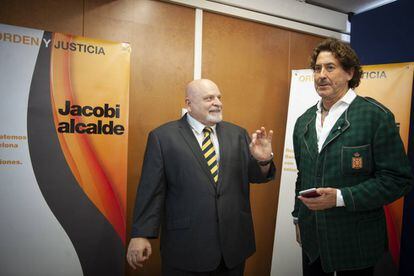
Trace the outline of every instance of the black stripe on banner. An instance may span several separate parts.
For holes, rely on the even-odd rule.
[[[48,205],[72,241],[80,261],[84,275],[89,276],[103,275],[120,276],[124,274],[124,245],[112,226],[83,192],[69,168],[59,143],[52,113],[50,94],[50,60],[51,48],[46,48],[43,43],[39,52],[30,89],[27,120],[29,149],[33,168],[39,187]],[[48,40],[52,38],[51,32],[45,32],[43,38]]]

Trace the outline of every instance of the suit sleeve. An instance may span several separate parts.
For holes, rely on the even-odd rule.
[[[390,113],[386,113],[378,126],[372,139],[372,149],[373,167],[374,173],[372,177],[365,181],[353,186],[341,189],[345,204],[347,209],[351,211],[356,211],[369,210],[379,208],[394,201],[409,192],[412,186],[412,174],[408,159],[405,153],[404,148],[395,123],[394,116]]]
[[[292,216],[297,218],[298,216],[299,211],[300,201],[297,197],[299,194],[300,189],[301,191],[301,174],[299,169],[300,167],[300,161],[301,151],[298,133],[297,127],[298,129],[298,120],[295,125],[294,131],[293,134],[293,143],[296,166],[298,170],[295,186],[295,198],[294,209],[292,212]]]
[[[247,132],[244,129],[244,136],[246,151],[242,152],[246,152],[248,160],[248,172],[249,182],[252,183],[265,183],[270,181],[274,179],[276,170],[273,161],[271,162],[268,174],[267,175],[263,175],[260,166],[257,162],[257,161],[250,153],[249,145],[251,141],[249,136]]]
[[[151,132],[148,137],[141,177],[137,192],[134,211],[132,230],[131,236],[135,237],[156,238],[159,233],[160,224],[163,213],[165,194],[165,180],[163,156],[159,140],[155,133]]]

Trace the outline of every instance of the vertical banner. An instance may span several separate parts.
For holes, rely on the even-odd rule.
[[[358,95],[367,96],[374,98],[383,104],[393,112],[396,122],[399,127],[401,139],[407,152],[408,145],[408,137],[410,125],[410,119],[411,103],[413,79],[414,63],[398,63],[394,64],[388,64],[363,66],[364,75],[360,85],[356,90]],[[387,225],[389,245],[389,249],[395,266],[399,264],[399,258],[402,223],[402,215],[404,200],[405,199],[401,198],[383,208],[387,219]]]
[[[310,107],[316,104],[319,98],[314,88],[312,70],[306,69],[304,70],[292,70],[292,77],[286,130],[284,152],[276,223],[271,275],[295,276],[302,274],[301,255],[301,250],[296,241],[295,232],[291,214],[294,205],[295,185],[297,170],[294,157],[292,136],[295,122],[298,117]],[[413,81],[414,62],[394,64],[363,66],[364,75],[357,90],[357,95],[372,97],[386,106],[394,113],[396,121],[400,129],[400,134],[406,149],[408,144],[409,123],[411,103],[411,92]],[[387,218],[387,226],[389,239],[390,251],[395,264],[398,263],[401,232],[402,210],[403,199],[400,199],[384,208]]]
[[[2,247],[0,259],[0,275],[124,275],[124,256],[126,237],[126,198],[129,96],[130,44],[105,41],[0,24],[0,183],[0,243]]]
[[[303,70],[292,70],[288,114],[286,126],[285,140],[281,176],[275,233],[271,273],[272,276],[295,276],[302,275],[302,264],[301,249],[296,241],[295,230],[291,213],[294,205],[295,191],[295,185],[297,174],[297,169],[294,155],[293,142],[293,132],[295,123],[298,117],[304,113],[308,108],[318,103],[319,97],[314,88],[313,77],[313,71],[309,69]]]

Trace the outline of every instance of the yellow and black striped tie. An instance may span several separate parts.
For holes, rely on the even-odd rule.
[[[203,131],[204,135],[204,138],[202,142],[202,151],[205,158],[207,162],[207,164],[215,182],[216,184],[218,180],[218,167],[217,156],[215,152],[214,146],[212,142],[211,136],[212,130],[210,127],[205,127]]]

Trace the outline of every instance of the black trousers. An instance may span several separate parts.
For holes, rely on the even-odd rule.
[[[181,270],[170,266],[162,262],[162,275],[165,276],[243,276],[245,265],[245,261],[235,267],[230,269],[226,267],[226,266],[223,259],[222,259],[220,264],[219,265],[214,271],[202,272],[196,272]]]
[[[334,272],[327,273],[323,271],[321,264],[320,258],[319,258],[315,261],[313,263],[309,264],[309,260],[306,254],[302,251],[302,260],[303,272],[303,276],[333,276]],[[340,271],[336,271],[336,276],[373,276],[374,274],[374,267],[373,266],[367,268],[355,270]]]

